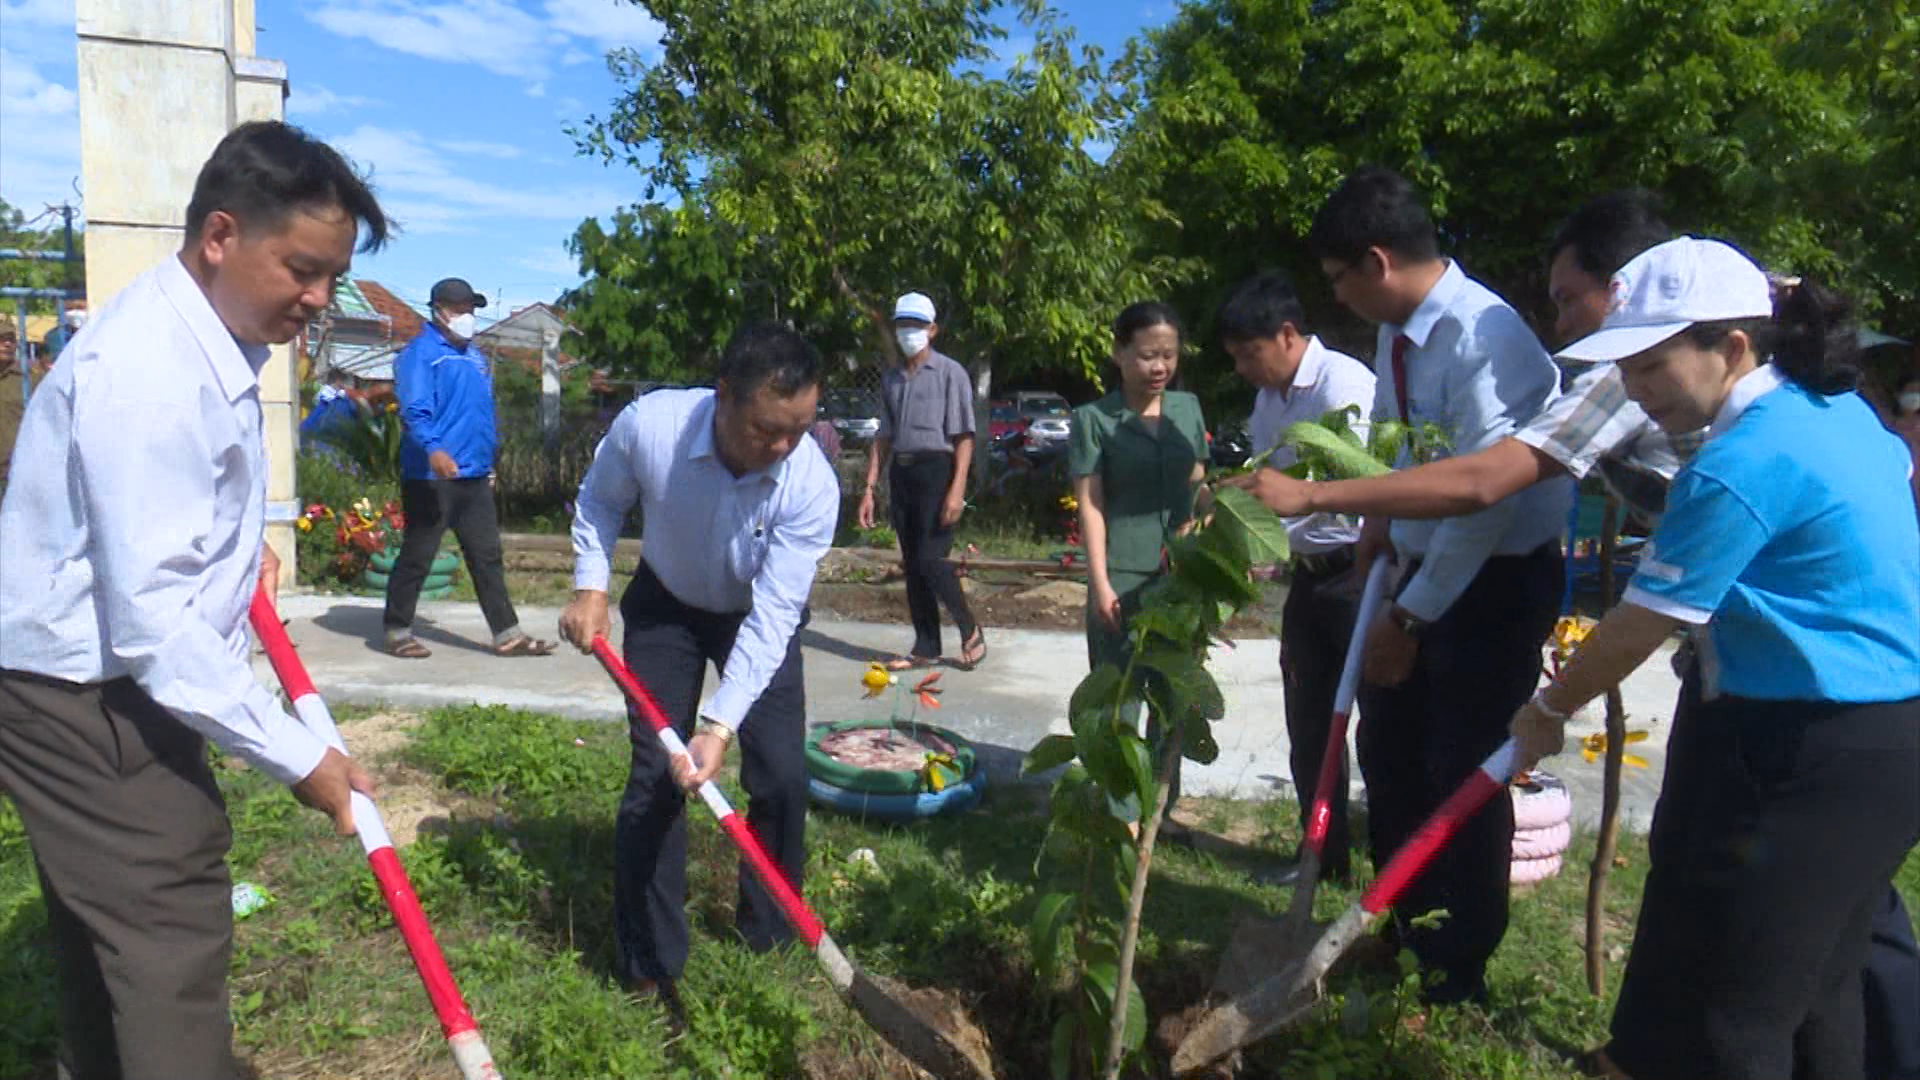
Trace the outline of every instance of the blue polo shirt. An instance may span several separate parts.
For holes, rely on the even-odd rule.
[[[1623,599],[1709,630],[1701,665],[1707,691],[1765,700],[1884,702],[1920,697],[1920,529],[1908,480],[1913,459],[1858,394],[1817,395],[1789,382],[1772,366],[1763,366],[1736,384],[1696,459],[1676,475],[1664,517]]]
[[[444,449],[455,461],[460,478],[486,477],[493,468],[498,440],[487,356],[469,341],[463,348],[454,348],[436,324],[429,323],[395,359],[396,394],[404,423],[399,462],[403,478],[426,481],[435,478],[428,463],[431,452]]]

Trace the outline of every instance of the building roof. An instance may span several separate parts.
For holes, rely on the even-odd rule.
[[[352,280],[357,292],[367,305],[380,315],[388,319],[392,329],[392,337],[403,344],[419,334],[425,321],[420,314],[379,283],[370,279],[361,278]]]

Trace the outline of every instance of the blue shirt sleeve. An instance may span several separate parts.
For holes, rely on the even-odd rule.
[[[1752,504],[1722,481],[1689,467],[1675,477],[1665,514],[1622,599],[1689,624],[1702,625],[1710,621],[1735,583],[1772,536],[1772,530]]]
[[[435,369],[430,349],[418,340],[401,351],[395,362],[395,391],[403,421],[414,438],[428,454],[443,449],[436,408]]]

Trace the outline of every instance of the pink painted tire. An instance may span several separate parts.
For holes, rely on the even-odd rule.
[[[1547,858],[1560,855],[1566,850],[1571,838],[1571,821],[1564,821],[1559,824],[1542,829],[1516,829],[1513,840],[1512,857],[1515,861]]]
[[[1534,859],[1517,859],[1510,866],[1510,884],[1514,886],[1533,885],[1557,875],[1562,866],[1562,856],[1554,855],[1546,858]]]
[[[1562,782],[1551,774],[1537,770],[1510,784],[1509,788],[1513,803],[1516,832],[1527,830],[1543,830],[1570,821],[1572,810],[1570,795]]]

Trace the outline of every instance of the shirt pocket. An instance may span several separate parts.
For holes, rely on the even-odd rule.
[[[758,574],[764,565],[771,545],[773,530],[769,520],[772,500],[761,499],[746,507],[733,533],[734,538],[728,548],[729,568],[736,581],[750,583]]]

